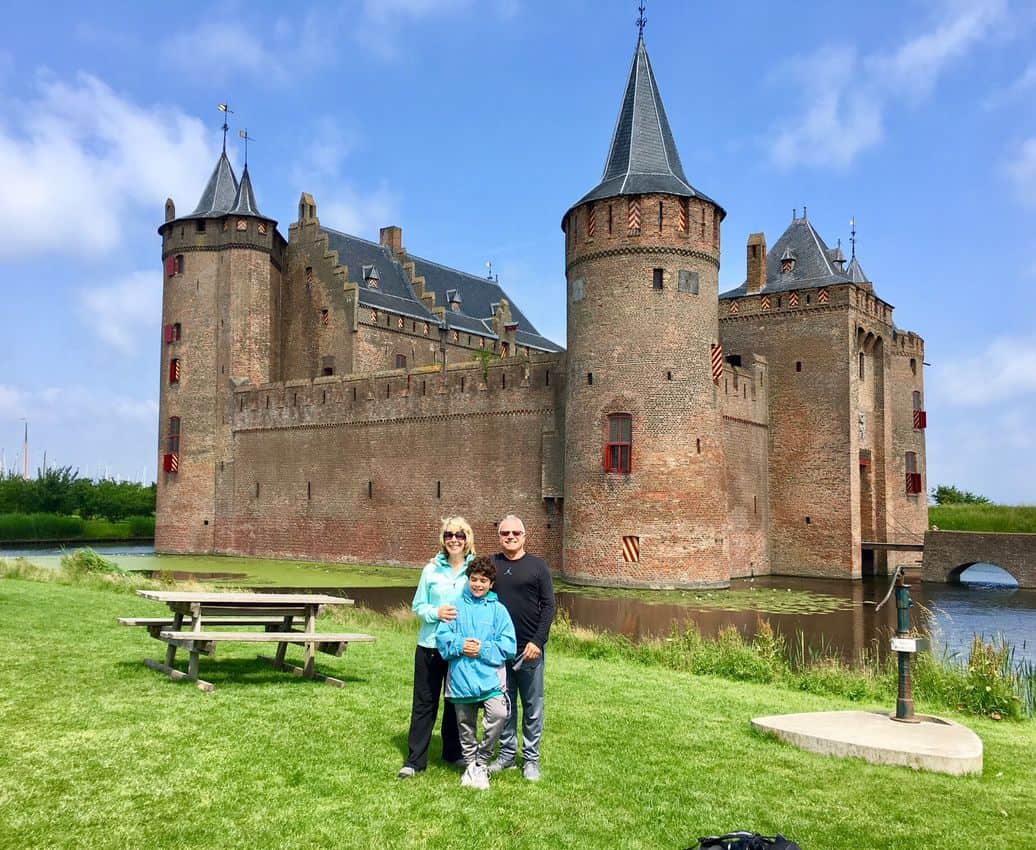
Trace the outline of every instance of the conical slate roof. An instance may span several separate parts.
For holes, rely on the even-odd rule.
[[[846,273],[850,280],[855,283],[868,283],[869,281],[857,258],[853,256]]]
[[[229,160],[224,150],[207,184],[195,211],[188,217],[215,217],[227,214],[236,205],[238,190],[238,183]]]
[[[651,193],[663,193],[686,197],[697,197],[714,202],[689,184],[685,175],[642,36],[638,41],[626,88],[601,181],[596,187],[579,200],[579,204],[600,198]]]
[[[262,216],[258,208],[247,165],[244,168],[241,180],[236,193],[230,213],[237,215]]]

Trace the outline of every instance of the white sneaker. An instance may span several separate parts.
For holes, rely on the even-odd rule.
[[[462,776],[461,781],[461,785],[465,787],[476,787],[475,773],[477,770],[477,766],[473,763],[469,764]]]
[[[469,769],[473,769],[473,774],[471,786],[480,790],[488,790],[490,786],[490,780],[489,773],[486,766],[473,764]]]

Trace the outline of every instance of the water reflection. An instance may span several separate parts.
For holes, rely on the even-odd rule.
[[[574,625],[623,634],[634,641],[649,637],[664,637],[693,623],[703,635],[714,636],[731,625],[750,638],[765,620],[791,642],[800,643],[799,651],[835,652],[852,661],[865,651],[885,653],[897,619],[893,600],[876,613],[875,606],[888,590],[888,579],[875,579],[858,582],[767,577],[754,580],[757,587],[813,592],[837,597],[848,603],[842,611],[819,613],[776,613],[693,608],[685,601],[676,604],[616,594],[603,597],[557,584],[559,607],[567,613]],[[1003,637],[1015,647],[1016,658],[1036,661],[1036,592],[1020,590],[993,590],[922,583],[916,579],[909,581],[914,605],[912,615],[915,626],[932,634],[935,650],[966,654],[974,634]],[[356,588],[343,590],[360,604],[382,612],[411,604],[412,590],[404,588]],[[749,581],[735,582],[734,588],[748,588]]]

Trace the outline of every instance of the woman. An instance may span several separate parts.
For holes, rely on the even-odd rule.
[[[408,756],[397,776],[401,779],[410,778],[427,767],[428,752],[448,667],[436,648],[434,635],[440,621],[453,621],[457,615],[455,604],[467,583],[466,567],[475,556],[474,535],[468,522],[461,516],[450,516],[443,520],[439,538],[440,552],[424,567],[411,607],[421,622],[415,656],[412,712],[408,740]],[[445,701],[441,729],[443,741],[442,759],[449,764],[463,764],[454,708]]]

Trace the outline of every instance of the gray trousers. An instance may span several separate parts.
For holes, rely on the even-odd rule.
[[[488,765],[508,717],[508,701],[506,696],[501,695],[489,699],[481,703],[454,703],[462,755],[463,759],[469,764]],[[483,738],[480,744],[477,739],[477,719],[480,706],[484,708],[483,723]]]

